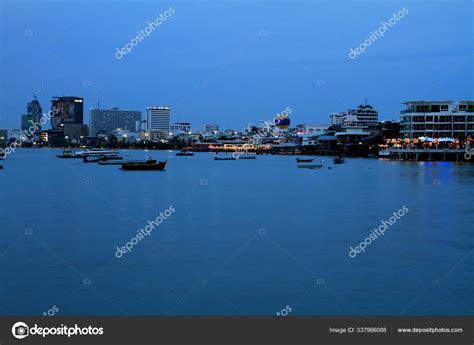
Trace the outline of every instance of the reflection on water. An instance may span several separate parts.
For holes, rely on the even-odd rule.
[[[326,166],[319,170],[297,169],[294,156],[258,156],[256,160],[214,161],[212,154],[199,153],[192,157],[177,157],[169,151],[122,151],[133,160],[151,156],[169,162],[164,172],[123,172],[116,166],[102,166],[55,158],[56,150],[20,150],[3,162],[5,169],[0,172],[0,314],[40,314],[52,305],[58,306],[61,315],[94,314],[113,314],[274,315],[282,306],[291,305],[292,314],[337,315],[367,314],[380,315],[419,314],[472,314],[474,303],[472,288],[474,206],[472,192],[474,169],[472,164],[433,162],[398,162],[369,159],[348,159],[346,164],[333,166],[331,157],[323,157]],[[349,258],[349,248],[358,244],[377,226],[406,204],[410,211],[357,257]],[[116,259],[115,251],[171,205],[177,211],[122,258]]]

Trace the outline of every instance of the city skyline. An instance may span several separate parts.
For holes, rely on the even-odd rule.
[[[24,113],[24,105],[34,91],[44,106],[52,95],[69,94],[81,95],[85,100],[84,109],[93,108],[98,101],[106,108],[114,107],[143,110],[151,104],[169,104],[173,109],[173,121],[205,122],[218,123],[223,127],[236,128],[249,122],[264,120],[290,106],[299,123],[324,123],[331,112],[342,111],[362,103],[365,98],[378,110],[382,119],[398,119],[402,101],[421,99],[473,99],[472,47],[465,43],[470,34],[470,1],[461,0],[453,2],[441,1],[428,8],[421,3],[395,2],[374,7],[362,2],[348,9],[341,8],[338,4],[298,1],[297,6],[277,2],[250,4],[219,4],[213,1],[181,4],[144,2],[139,9],[131,4],[108,6],[100,2],[77,6],[67,19],[55,16],[61,31],[43,25],[67,4],[4,1],[2,14],[2,85],[0,119],[3,127],[19,128],[17,117]],[[116,59],[114,53],[151,20],[172,5],[175,13],[122,59]],[[408,12],[403,19],[354,60],[348,57],[349,52],[393,14],[406,7]],[[93,30],[76,31],[92,12],[100,19],[91,23]],[[109,17],[124,17],[120,26],[114,25]],[[20,11],[26,4],[31,9],[20,16]],[[230,13],[243,21],[228,20]],[[42,52],[32,56],[31,51]]]

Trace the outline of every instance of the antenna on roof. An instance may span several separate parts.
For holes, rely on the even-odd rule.
[[[100,110],[100,101],[98,101],[97,105],[97,109]]]
[[[365,98],[365,105],[367,105],[367,98]]]

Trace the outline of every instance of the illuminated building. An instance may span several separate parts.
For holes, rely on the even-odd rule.
[[[401,104],[406,105],[406,109],[401,111],[400,120],[400,133],[403,138],[417,138],[421,137],[436,138],[465,138],[469,136],[474,136],[474,101],[460,101],[456,102],[450,101],[409,101]]]

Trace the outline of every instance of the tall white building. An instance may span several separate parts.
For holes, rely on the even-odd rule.
[[[147,129],[153,131],[161,132],[167,136],[170,130],[170,113],[171,109],[168,107],[147,107]]]

